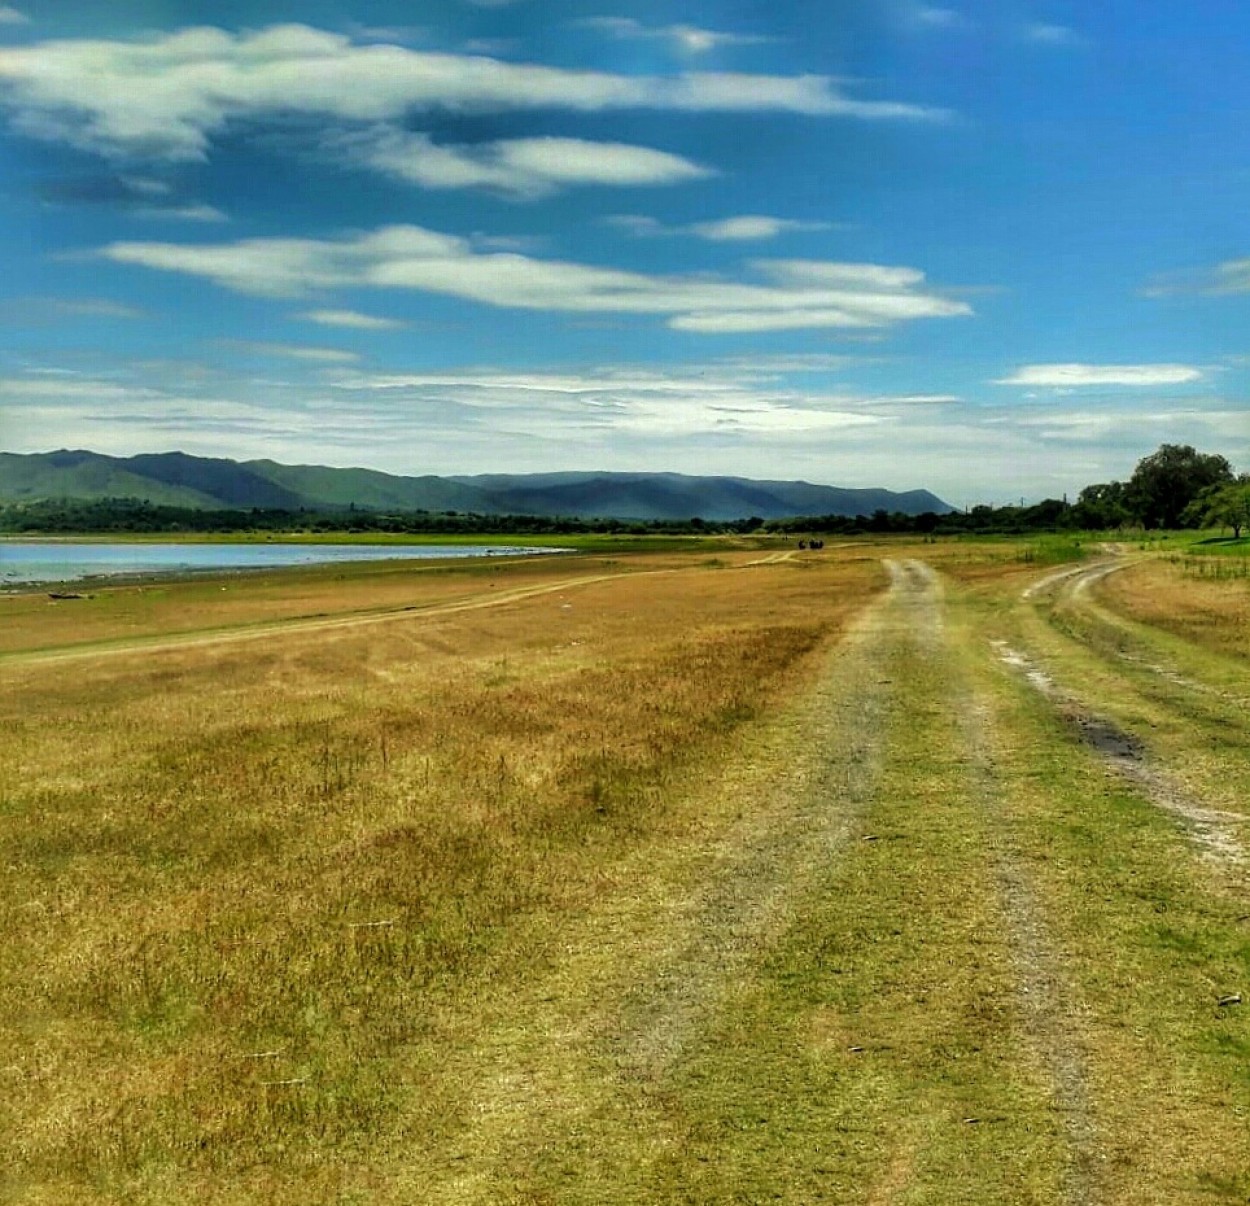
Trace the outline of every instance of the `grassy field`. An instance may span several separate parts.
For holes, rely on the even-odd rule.
[[[57,604],[38,594],[0,598],[0,925],[0,1199],[17,1202],[702,1203],[1250,1202],[1250,756],[1246,576],[1204,570],[1201,549],[1054,541],[844,542],[817,553],[731,542],[588,550],[575,558],[415,567],[386,564],[111,589]]]

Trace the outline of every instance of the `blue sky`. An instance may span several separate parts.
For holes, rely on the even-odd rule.
[[[605,469],[666,470],[934,490],[956,505],[1043,498],[1125,475],[1161,442],[1191,443],[1250,470],[1250,143],[1250,11],[1232,2],[981,3],[843,2],[562,3],[557,0],[216,2],[30,2],[0,8],[0,445],[12,452],[81,446],[119,455],[176,448],[197,454],[372,467],[410,474]]]

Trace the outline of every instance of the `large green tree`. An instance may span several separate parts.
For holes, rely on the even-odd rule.
[[[1250,476],[1244,475],[1235,482],[1209,487],[1203,491],[1187,508],[1182,518],[1203,527],[1223,527],[1232,528],[1235,539],[1240,539],[1242,530],[1250,525]]]
[[[1164,444],[1154,453],[1139,461],[1126,487],[1126,500],[1135,517],[1147,528],[1174,528],[1182,525],[1186,509],[1205,489],[1233,482],[1234,476],[1229,462],[1222,455],[1198,453],[1192,446]]]

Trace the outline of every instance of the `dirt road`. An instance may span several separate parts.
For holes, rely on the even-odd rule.
[[[460,1049],[420,1087],[461,1121],[388,1189],[397,1196],[424,1184],[432,1201],[1043,1201],[1073,1203],[1189,1200],[1205,1184],[1233,1184],[1250,1151],[1232,1100],[1247,1096],[1234,1060],[1199,1060],[1186,1009],[1142,976],[1157,975],[1173,992],[1192,993],[1210,968],[1122,949],[1095,968],[1090,930],[1070,914],[1072,895],[1123,893],[1088,846],[1065,848],[1053,835],[1112,774],[1118,808],[1169,808],[1151,856],[1175,861],[1190,840],[1232,858],[1234,842],[1211,819],[1227,817],[1192,798],[1182,808],[1163,753],[1135,744],[1132,758],[1090,737],[1089,712],[1031,660],[1060,637],[1047,619],[1059,599],[1090,599],[1088,584],[1118,568],[1114,563],[1050,578],[997,618],[1022,648],[987,642],[982,616],[922,561],[889,562],[892,587],[831,658],[817,690],[751,739],[706,793],[737,803],[730,820],[709,806],[707,832],[681,835],[662,861],[622,867],[591,912],[565,934],[548,978],[498,1002],[485,1045]],[[1215,892],[1197,858],[1178,877],[1208,912]],[[1170,1016],[1147,1021],[1121,997],[1139,991]],[[1121,922],[1125,901],[1117,899],[1095,926],[1094,946]],[[1145,857],[1127,875],[1130,882],[1158,872]],[[1124,1014],[1147,1032],[1126,1044]],[[1196,1145],[1181,1116],[1210,1129]],[[1088,665],[1089,648],[1069,650],[1071,665]],[[1152,1061],[1161,1043],[1192,1046]]]
[[[565,934],[547,979],[486,1005],[495,1015],[484,1042],[465,1048],[447,1035],[450,1058],[421,1082],[421,1094],[461,1120],[441,1148],[427,1148],[392,1193],[399,1197],[423,1184],[431,1201],[587,1200],[591,1182],[606,1201],[668,1200],[680,1190],[716,1200],[753,1200],[747,1186],[768,1187],[787,1201],[897,1200],[938,1190],[950,1173],[945,1162],[975,1127],[1032,1150],[1011,1160],[1050,1184],[1049,1201],[1092,1202],[1096,1153],[1078,1021],[1038,894],[996,798],[1005,790],[990,753],[991,710],[970,682],[948,623],[942,583],[928,565],[890,562],[891,588],[831,658],[815,692],[759,733],[705,793],[736,804],[727,819],[710,805],[707,830],[674,842],[663,861],[622,867],[591,913]],[[770,1051],[772,1019],[753,1018],[770,964],[798,939],[800,960],[810,961],[812,941],[804,932],[832,894],[840,907],[820,941],[845,943],[836,926],[889,927],[882,959],[868,957],[861,968],[807,968],[800,978],[815,997],[830,997],[832,975],[857,1003],[808,1002],[781,1021],[800,1057],[821,1062],[846,1099],[807,1099],[787,1068],[797,1053]],[[753,1151],[722,1131],[725,1106],[780,1089],[799,1093],[790,1106],[831,1130],[815,1151],[798,1153],[784,1131]],[[958,1084],[957,1105],[925,1084],[908,1100],[919,1038],[935,1023],[951,1027],[944,1041],[969,1049],[942,1074]],[[967,1201],[1003,1199],[1011,1184],[989,1163],[969,1176]],[[682,1115],[704,1113],[707,1086],[718,1086],[708,1134],[692,1136]],[[992,1002],[996,1018],[973,1042],[965,1018]],[[901,915],[918,907],[931,950],[909,949],[918,919]],[[955,765],[955,795],[925,814],[925,792],[945,793]],[[978,966],[971,983],[962,971],[943,984],[931,978],[958,963]],[[996,1083],[1003,1058],[1018,1064],[1015,1087]],[[891,1001],[885,1030],[872,1016],[875,993]],[[855,1116],[864,1135],[851,1145],[836,1141]],[[933,756],[941,763],[935,783],[916,785],[933,774],[915,765]],[[722,1173],[710,1175],[700,1148],[717,1151]],[[968,927],[970,902],[989,928]],[[936,1128],[940,1136],[929,1152],[921,1136]],[[730,1151],[744,1166],[726,1177]],[[756,1066],[743,1084],[742,1059]],[[785,1161],[769,1172],[768,1153]],[[556,1165],[568,1181],[549,1180]]]

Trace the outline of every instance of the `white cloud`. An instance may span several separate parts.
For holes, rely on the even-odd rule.
[[[554,137],[528,138],[459,146],[435,144],[427,135],[384,125],[336,140],[358,163],[429,189],[484,187],[523,196],[539,196],[570,185],[604,185],[625,186],[666,185],[708,177],[713,172],[681,156],[640,146]]]
[[[637,237],[666,237],[691,235],[713,242],[760,241],[774,238],[784,233],[825,230],[831,228],[831,223],[788,219],[763,215],[742,215],[677,226],[667,226],[652,217],[641,215],[617,214],[603,219],[604,223],[629,232]]]
[[[786,259],[782,260],[756,260],[754,264],[773,278],[788,284],[864,288],[887,290],[903,290],[922,284],[925,275],[917,269],[873,264]]]
[[[364,25],[349,21],[348,28],[354,37],[361,40],[391,43],[409,43],[428,39],[430,35],[429,30],[424,26],[395,24],[389,25]]]
[[[649,39],[665,41],[684,53],[701,54],[723,46],[761,44],[777,40],[769,36],[739,34],[715,31],[683,24],[660,26],[646,26],[634,18],[605,16],[582,19],[578,24],[598,30],[618,39]]]
[[[824,309],[809,307],[789,309],[734,311],[730,310],[700,311],[678,315],[669,322],[673,329],[702,334],[737,334],[821,328],[840,328],[878,324],[855,317],[844,307]]]
[[[961,396],[949,394],[906,394],[902,395],[888,396],[875,400],[882,404],[905,406],[954,405],[963,402]]]
[[[485,56],[424,52],[393,44],[365,43],[304,25],[287,24],[236,34],[212,27],[196,27],[135,41],[68,39],[0,49],[0,90],[18,128],[27,134],[101,152],[141,152],[175,159],[204,158],[213,137],[232,121],[290,115],[313,116],[345,124],[397,122],[416,111],[561,109],[588,112],[622,109],[752,112],[769,110],[870,119],[932,119],[940,112],[903,102],[852,99],[830,77],[691,72],[664,76],[635,76],[503,61]]]
[[[1041,438],[1061,443],[1095,443],[1123,439],[1127,421],[1138,441],[1147,446],[1170,442],[1214,445],[1226,449],[1246,439],[1245,410],[1227,408],[1220,400],[1212,399],[1203,407],[1162,411],[1134,410],[1128,415],[1122,412],[1057,412],[1020,417],[1018,426]]]
[[[296,317],[322,325],[361,330],[393,330],[402,328],[405,324],[398,320],[373,316],[350,310],[338,309],[320,309],[301,313]]]
[[[801,221],[762,215],[742,215],[718,220],[691,224],[690,231],[699,237],[712,241],[748,241],[770,239],[787,232],[827,229],[827,223]]]
[[[472,38],[463,43],[461,49],[468,53],[473,54],[487,55],[491,57],[506,57],[518,54],[521,50],[522,44],[521,39],[509,38]]]
[[[878,425],[888,420],[853,396],[758,388],[749,378],[727,373],[716,375],[611,367],[579,373],[518,373],[486,370],[444,374],[344,374],[335,387],[354,395],[385,394],[422,409],[443,401],[467,408],[474,412],[529,416],[529,421],[554,430],[588,426],[624,435],[664,438],[702,434],[729,435],[801,435]]]
[[[166,197],[173,191],[171,184],[166,181],[152,178],[133,176],[122,176],[118,178],[120,183],[133,194],[154,197]]]
[[[25,24],[29,23],[30,19],[27,15],[16,9],[10,6],[4,5],[0,5],[0,25]]]
[[[677,155],[648,148],[618,143],[598,143],[569,138],[544,137],[513,140],[496,144],[501,162],[508,169],[541,183],[598,183],[624,185],[662,184],[705,177],[713,174],[707,169]]]
[[[238,366],[225,348],[208,362],[144,362],[92,372],[75,357],[76,372],[52,363],[0,378],[7,447],[14,452],[85,446],[121,455],[178,448],[207,455],[375,467],[401,473],[514,472],[596,468],[730,474],[758,478],[800,478],[846,486],[926,487],[956,505],[1073,495],[1089,482],[1127,478],[1135,462],[1165,442],[1219,448],[1237,464],[1250,465],[1245,409],[1234,399],[1200,396],[1164,408],[1123,393],[1105,398],[1096,415],[1074,406],[962,405],[952,396],[910,390],[906,376],[879,393],[810,380],[761,377],[761,369],[806,373],[808,357],[746,357],[656,368],[627,365],[550,369],[517,374],[502,367],[449,367],[443,371],[369,373],[355,368],[279,359],[261,381],[251,363]]]
[[[60,376],[51,376],[46,378],[16,378],[0,379],[0,398],[11,399],[32,399],[68,402],[96,400],[106,402],[121,398],[132,399],[155,396],[155,391],[146,391],[106,381],[84,379],[78,380]]]
[[[204,204],[193,204],[181,206],[147,206],[135,208],[129,212],[138,217],[157,220],[175,220],[208,223],[218,223],[228,221],[228,217],[223,210]]]
[[[1192,366],[1177,364],[1099,365],[1075,363],[1024,365],[1008,377],[996,380],[994,384],[1061,388],[1092,386],[1116,386],[1147,387],[1189,383],[1203,378],[1203,370]]]
[[[469,240],[413,226],[392,226],[338,241],[303,239],[255,239],[217,245],[117,241],[97,253],[111,261],[203,277],[231,290],[265,296],[299,296],[340,287],[398,288],[449,296],[496,307],[579,313],[609,313],[665,316],[673,329],[713,333],[830,327],[873,328],[917,318],[971,315],[968,304],[927,290],[923,273],[913,268],[803,260],[756,260],[750,267],[765,284],[705,276],[659,276],[505,252],[479,252]]]
[[[488,368],[421,374],[371,374],[343,369],[329,385],[273,383],[262,399],[243,379],[212,379],[200,393],[168,386],[84,377],[33,376],[0,379],[0,398],[9,413],[22,414],[24,429],[36,413],[43,439],[54,442],[76,424],[80,436],[124,431],[132,453],[136,439],[177,436],[179,445],[227,455],[254,455],[281,436],[296,442],[287,455],[323,463],[327,448],[360,463],[355,447],[370,447],[369,463],[384,463],[397,447],[440,446],[440,459],[463,471],[490,469],[503,431],[514,435],[508,451],[554,440],[576,449],[659,446],[708,438],[758,450],[757,439],[809,448],[811,439],[886,427],[896,418],[882,411],[877,398],[759,386],[748,376],[678,369],[668,374],[635,367],[606,367],[584,371],[517,374]],[[391,467],[414,472],[413,465]],[[285,405],[272,406],[275,394]]]

